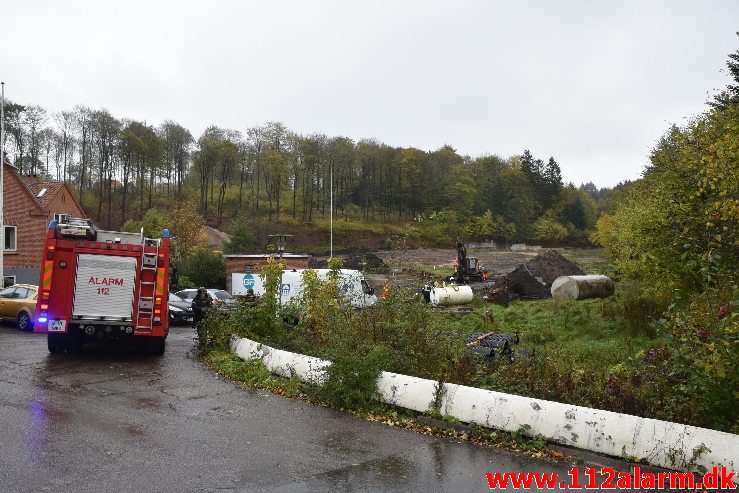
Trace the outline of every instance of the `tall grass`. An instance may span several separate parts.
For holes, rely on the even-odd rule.
[[[214,317],[205,332],[223,333],[208,339],[224,344],[231,333],[237,332],[278,347],[335,361],[327,385],[320,391],[322,400],[340,407],[361,408],[369,405],[375,394],[374,381],[381,370],[546,399],[661,419],[670,419],[700,426],[730,428],[725,417],[718,421],[713,416],[732,416],[723,400],[712,407],[712,414],[698,411],[707,407],[682,393],[678,403],[668,389],[678,385],[682,365],[668,366],[674,337],[663,330],[648,301],[621,294],[611,299],[561,302],[551,301],[517,302],[506,308],[477,301],[473,304],[474,312],[466,315],[431,309],[409,291],[395,288],[389,298],[368,309],[355,310],[338,301],[336,287],[308,280],[305,305],[291,308],[298,314],[298,325],[290,327],[255,316],[247,313],[266,313],[252,306],[242,308],[228,321]],[[480,332],[519,333],[519,351],[512,362],[505,358],[491,362],[465,350],[465,336]],[[260,323],[264,325],[244,327],[245,323]]]

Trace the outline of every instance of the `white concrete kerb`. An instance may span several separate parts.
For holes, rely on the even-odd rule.
[[[664,421],[509,394],[453,384],[445,383],[441,389],[439,413],[465,422],[513,432],[527,426],[527,435],[542,436],[553,442],[619,457],[638,458],[654,465],[675,469],[694,467],[709,469],[714,466],[724,466],[735,471],[739,465],[739,435]],[[233,336],[230,349],[239,357],[246,360],[262,360],[270,372],[286,377],[320,385],[326,380],[326,369],[332,362],[322,359],[272,348],[251,340]],[[383,402],[420,412],[428,412],[437,400],[438,381],[382,371],[377,381],[378,395]]]

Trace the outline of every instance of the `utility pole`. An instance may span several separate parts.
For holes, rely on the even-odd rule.
[[[330,258],[333,258],[333,162],[331,162],[330,169]]]
[[[4,206],[4,166],[5,162],[4,147],[5,140],[4,129],[4,82],[0,82],[0,289],[4,288],[4,257],[5,237],[4,216],[3,212]]]

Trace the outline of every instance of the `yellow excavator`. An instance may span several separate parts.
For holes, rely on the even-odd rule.
[[[479,261],[476,257],[468,257],[466,248],[460,237],[457,237],[456,242],[457,257],[454,274],[450,276],[449,281],[459,284],[467,284],[471,282],[483,282],[488,280],[488,272],[480,266]]]

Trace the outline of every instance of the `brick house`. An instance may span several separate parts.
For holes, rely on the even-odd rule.
[[[31,182],[26,182],[32,193],[49,213],[48,218],[48,222],[55,218],[55,214],[59,213],[68,214],[74,217],[85,217],[84,211],[71,190],[65,182],[50,181],[52,182],[42,182],[36,179]]]
[[[61,182],[43,182],[33,179],[28,183],[21,177],[16,168],[6,162],[3,168],[3,219],[5,231],[4,270],[4,286],[14,283],[37,284],[44,239],[49,222],[53,219],[55,213],[64,213],[79,217],[85,217],[85,214],[68,186]]]

